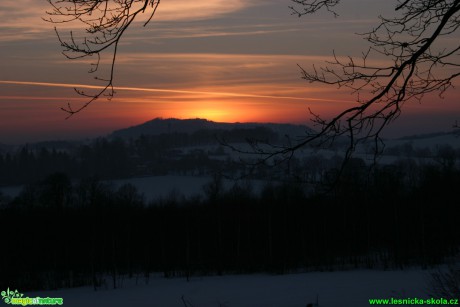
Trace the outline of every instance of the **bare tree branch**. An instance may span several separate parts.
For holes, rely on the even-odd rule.
[[[82,105],[75,108],[69,103],[61,109],[67,113],[69,118],[87,107],[93,102],[103,96],[110,100],[114,94],[113,82],[114,78],[114,71],[119,42],[127,29],[138,16],[145,13],[149,14],[147,21],[145,21],[144,26],[148,24],[154,15],[161,0],[47,0],[52,7],[51,11],[47,12],[48,16],[45,20],[54,24],[73,23],[83,26],[86,33],[84,37],[77,37],[72,30],[69,34],[69,37],[64,38],[62,34],[55,28],[58,39],[62,47],[64,48],[63,53],[68,59],[77,59],[96,56],[96,60],[91,65],[90,73],[94,73],[98,72],[101,61],[101,54],[111,49],[110,68],[107,79],[96,76],[95,79],[104,82],[105,86],[99,91],[90,94],[78,89],[74,89],[78,94],[88,98],[88,101]]]
[[[298,15],[300,17],[304,15],[311,14],[315,13],[323,8],[330,12],[336,17],[339,15],[332,9],[341,2],[339,1],[341,0],[290,0],[293,2],[302,6],[301,10],[296,9],[296,7],[292,6],[289,7],[292,9],[294,15]]]
[[[318,68],[314,66],[309,70],[300,67],[302,78],[311,83],[325,84],[348,89],[357,96],[357,105],[344,110],[328,121],[313,113],[311,119],[314,125],[319,128],[317,132],[307,136],[295,144],[281,149],[277,148],[265,153],[266,158],[276,155],[285,155],[313,142],[325,143],[341,136],[348,136],[349,144],[345,157],[349,158],[359,143],[370,139],[374,140],[376,156],[383,148],[381,134],[385,127],[398,118],[405,103],[412,100],[420,101],[428,94],[435,92],[442,98],[446,90],[453,88],[453,80],[460,76],[460,41],[445,47],[440,40],[457,32],[460,26],[460,0],[399,0],[395,10],[401,14],[393,18],[380,17],[380,23],[368,33],[361,34],[370,44],[369,49],[363,53],[361,58],[339,57],[334,52],[332,61],[326,62],[327,66]],[[293,13],[301,16],[315,13],[321,9],[331,10],[341,0],[306,0],[302,1],[292,0],[301,8],[293,8]],[[381,66],[372,64],[371,57],[378,59],[383,58],[389,64]]]

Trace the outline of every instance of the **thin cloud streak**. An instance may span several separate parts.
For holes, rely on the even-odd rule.
[[[168,22],[172,21],[179,22],[219,18],[223,15],[230,14],[264,2],[261,1],[253,1],[249,4],[247,1],[239,0],[229,2],[225,0],[204,0],[196,3],[192,1],[184,0],[170,0],[161,4],[154,18],[156,22]],[[54,9],[46,1],[28,0],[2,0],[0,4],[0,28],[6,27],[15,29],[15,33],[20,32],[28,32],[32,31],[37,34],[47,32],[54,33],[52,30],[54,25],[42,20],[53,16],[46,14]],[[60,23],[58,29],[73,29],[86,26],[73,23]],[[17,40],[22,40],[23,37],[17,35]],[[138,23],[142,23],[146,20],[139,20]],[[14,37],[6,37],[11,41]],[[144,19],[148,17],[147,13]]]
[[[130,87],[114,87],[114,90],[121,90],[143,92],[154,92],[171,93],[190,94],[194,94],[218,96],[239,97],[256,98],[279,99],[284,99],[306,101],[340,102],[344,102],[349,103],[354,101],[345,100],[329,99],[315,98],[303,97],[281,96],[263,95],[240,93],[217,92],[211,91],[201,91],[185,90],[163,89],[150,88]],[[21,85],[52,87],[78,88],[99,89],[105,88],[102,86],[98,86],[82,84],[74,84],[56,83],[42,82],[20,81],[11,81],[1,80],[0,84]]]
[[[294,32],[309,33],[314,33],[318,32],[318,27],[324,29],[328,27],[336,29],[338,21],[330,20],[309,20],[305,23],[299,23],[296,19],[284,21],[281,23],[267,23],[265,20],[261,23],[256,23],[252,20],[242,20],[240,25],[225,25],[225,26],[213,24],[204,25],[203,23],[197,24],[190,22],[184,27],[177,27],[170,23],[159,23],[155,24],[155,31],[140,31],[136,32],[137,37],[130,36],[127,40],[149,39],[170,39],[193,38],[218,37],[225,36],[245,36],[266,35],[270,34]],[[349,29],[354,27],[368,25],[374,25],[378,23],[378,19],[368,19],[364,20],[340,20],[341,29],[345,28]],[[335,35],[343,35],[343,33],[335,33]]]
[[[0,96],[0,100],[46,100],[59,100],[61,101],[68,98],[60,97],[45,97],[27,96]],[[82,99],[84,98],[79,98]]]

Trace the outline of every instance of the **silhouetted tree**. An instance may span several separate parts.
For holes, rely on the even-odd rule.
[[[455,150],[451,145],[447,144],[443,145],[436,148],[435,160],[440,163],[443,168],[446,169],[451,169],[455,166],[456,160],[457,159]]]
[[[133,185],[128,183],[119,187],[115,194],[115,203],[116,207],[121,208],[139,208],[143,206],[144,201],[143,196],[138,193],[137,188]]]
[[[457,34],[460,26],[460,0],[398,0],[395,10],[395,16],[390,18],[380,17],[380,23],[369,32],[362,34],[371,46],[359,59],[350,57],[342,58],[334,54],[333,58],[327,66],[308,70],[301,68],[303,79],[311,83],[318,83],[349,89],[357,96],[357,105],[343,111],[328,121],[313,113],[313,122],[319,126],[319,132],[309,135],[303,140],[284,149],[281,153],[292,151],[317,140],[328,142],[341,135],[347,135],[349,139],[347,157],[351,154],[357,144],[369,138],[374,140],[376,154],[382,149],[380,135],[383,129],[400,115],[403,103],[413,100],[420,101],[427,94],[436,92],[441,96],[447,90],[453,87],[453,80],[460,76],[459,41],[454,41],[448,46],[443,39]],[[324,9],[338,16],[334,10],[341,0],[291,0],[297,4],[291,7],[295,15],[302,16],[312,14]],[[386,59],[385,64],[374,64],[373,59],[383,55]]]
[[[71,182],[67,175],[63,173],[57,173],[50,175],[41,182],[40,187],[40,202],[43,207],[53,209],[61,209],[70,205],[71,202],[72,188]]]
[[[428,294],[439,297],[448,298],[458,298],[460,295],[460,271],[458,267],[450,267],[449,269],[444,271],[440,270],[431,274],[429,281],[429,285]]]

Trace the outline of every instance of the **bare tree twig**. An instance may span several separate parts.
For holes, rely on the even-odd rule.
[[[99,98],[104,97],[110,100],[115,95],[113,84],[115,66],[119,43],[125,32],[140,14],[149,13],[148,19],[144,23],[144,27],[150,22],[161,0],[47,0],[53,9],[47,12],[48,16],[45,20],[54,24],[73,23],[84,27],[85,35],[79,38],[72,30],[65,39],[55,26],[55,32],[62,47],[64,56],[72,60],[95,56],[96,60],[91,65],[89,73],[95,73],[99,71],[101,60],[101,55],[105,52],[111,52],[109,63],[110,67],[107,79],[95,75],[95,79],[105,83],[102,89],[94,93],[89,94],[80,89],[75,89],[76,93],[89,99],[82,105],[74,108],[70,103],[60,109],[67,113],[67,119],[86,108]]]

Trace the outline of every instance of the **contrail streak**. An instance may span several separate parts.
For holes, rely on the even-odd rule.
[[[149,92],[177,93],[184,94],[195,94],[219,96],[236,97],[262,98],[273,99],[287,99],[291,100],[312,101],[335,102],[345,102],[349,103],[354,101],[341,100],[327,99],[316,98],[300,97],[286,96],[264,95],[237,93],[207,91],[180,90],[168,89],[147,88],[136,87],[114,87],[114,90],[124,90],[128,91]],[[25,85],[35,86],[54,87],[78,88],[101,89],[105,87],[99,86],[80,84],[53,83],[47,82],[16,81],[0,80],[0,84]]]

